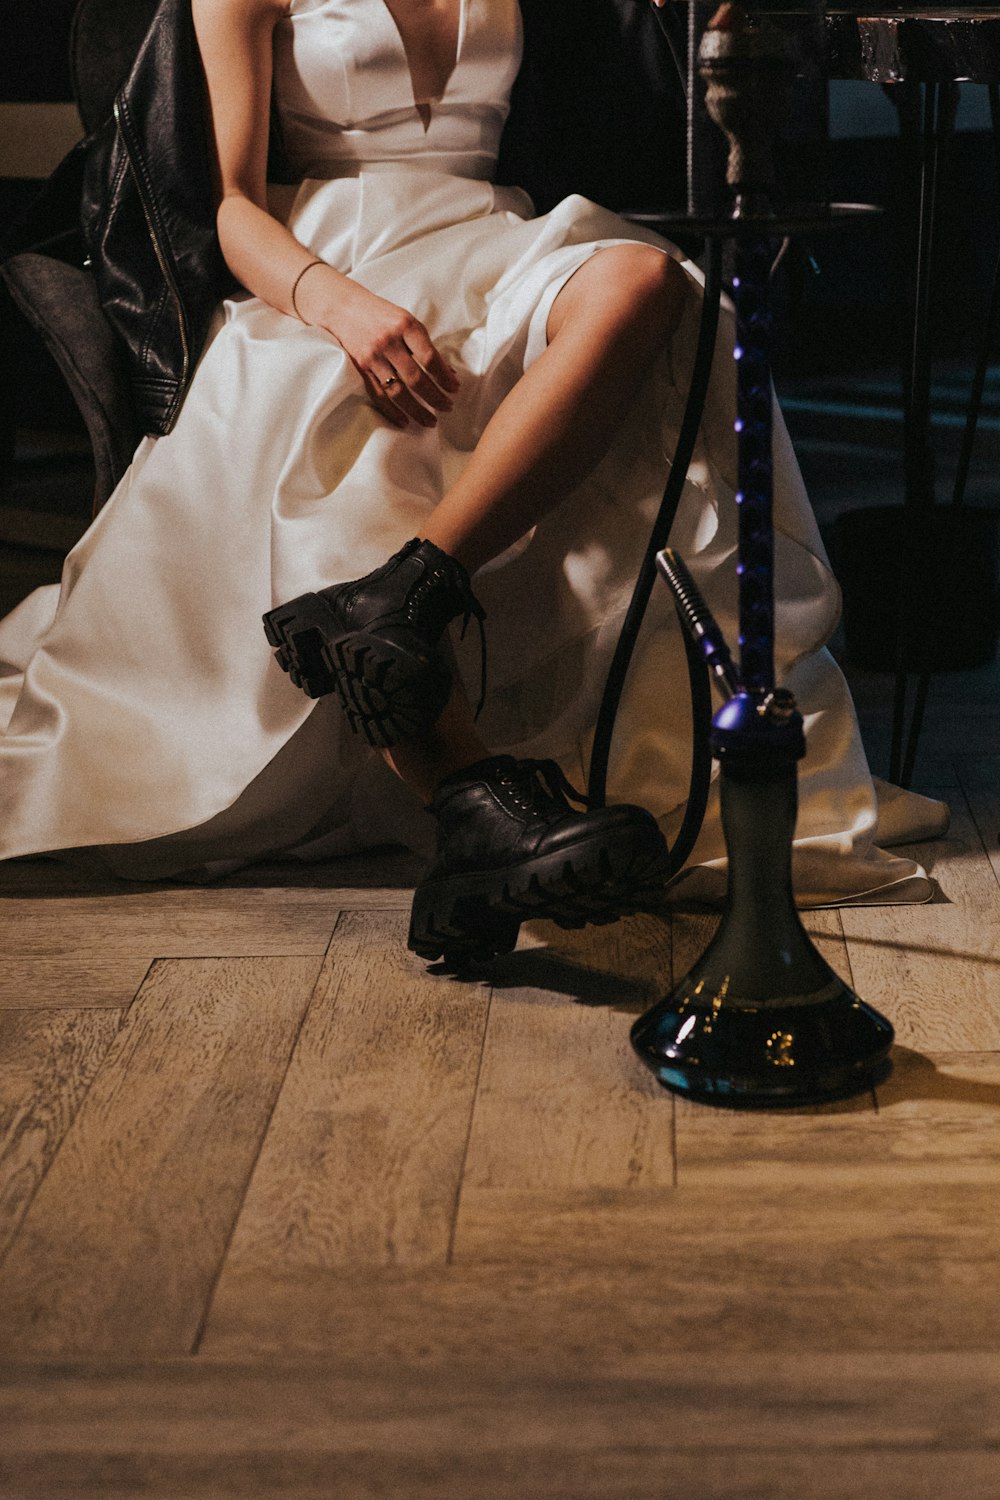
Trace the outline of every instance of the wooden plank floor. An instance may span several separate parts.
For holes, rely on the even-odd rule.
[[[807,921],[831,962],[898,1025],[894,1072],[877,1093],[819,1109],[741,1114],[696,1107],[661,1091],[630,1053],[627,1027],[702,947],[713,919],[689,915],[636,918],[578,935],[535,923],[514,953],[475,980],[440,977],[404,951],[413,861],[392,855],[303,873],[256,871],[209,888],[115,886],[40,861],[0,867],[0,1495],[88,1500],[209,1500],[210,1496],[426,1500],[807,1500],[1000,1497],[1000,857],[996,764],[955,765],[947,790],[956,817],[948,839],[921,851],[941,882],[934,904],[814,913]]]

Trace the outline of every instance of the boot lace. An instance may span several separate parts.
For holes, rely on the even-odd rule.
[[[449,558],[428,569],[412,589],[407,604],[407,615],[412,624],[427,619],[442,633],[449,622],[460,612],[462,617],[460,640],[465,639],[470,619],[476,618],[479,634],[480,676],[480,693],[475,715],[477,720],[484,706],[487,687],[487,649],[484,623],[486,612],[473,591],[466,570],[453,559]],[[457,601],[459,609],[453,608]]]
[[[513,769],[501,771],[497,778],[498,784],[506,790],[514,803],[520,810],[540,814],[565,813],[569,801],[588,808],[592,805],[589,797],[574,788],[555,761],[550,759],[525,759],[518,761]]]

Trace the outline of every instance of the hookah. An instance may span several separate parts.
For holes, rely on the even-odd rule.
[[[735,270],[739,540],[739,666],[680,556],[667,546],[656,557],[657,568],[671,589],[689,638],[726,699],[712,720],[711,749],[719,764],[722,819],[728,857],[728,892],[719,928],[707,950],[667,996],[635,1022],[630,1036],[637,1054],[665,1087],[705,1103],[747,1107],[811,1104],[864,1091],[887,1075],[893,1027],[832,971],[806,933],[794,904],[790,856],[797,812],[797,763],[806,752],[802,721],[792,694],[774,683],[774,560],[769,281],[772,239],[802,229],[823,227],[866,211],[855,204],[776,211],[773,139],[784,115],[799,59],[791,35],[764,15],[762,5],[722,3],[698,37],[697,0],[690,0],[689,108],[705,107],[697,128],[714,127],[728,142],[727,202],[683,220],[709,237],[735,240]]]

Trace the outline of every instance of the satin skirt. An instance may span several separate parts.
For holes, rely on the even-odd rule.
[[[682,262],[693,290],[674,338],[648,373],[605,458],[583,484],[474,581],[487,612],[489,691],[480,729],[491,750],[556,758],[570,778],[583,785],[601,690],[667,474],[685,402],[700,313],[700,271],[665,242],[578,196],[537,218],[522,193],[433,171],[395,168],[303,184],[272,205],[314,253],[420,318],[463,381],[453,409],[433,430],[392,430],[368,405],[360,377],[334,341],[244,293],[222,303],[173,432],[142,442],[123,481],[67,561],[60,588],[38,590],[0,625],[0,857],[89,848],[116,872],[143,878],[222,870],[275,854],[320,859],[391,841],[427,847],[431,820],[374,754],[348,733],[335,701],[307,701],[275,666],[260,625],[263,611],[306,590],[364,575],[412,536],[462,468],[494,410],[545,346],[546,317],[561,286],[597,248],[626,241],[653,242]],[[879,846],[944,831],[943,808],[908,794],[879,795],[868,771],[845,681],[824,646],[837,621],[840,597],[778,412],[774,436],[779,680],[796,693],[808,731],[793,868],[803,903],[926,899],[932,888],[919,867]],[[691,723],[683,648],[666,588],[655,589],[617,721],[608,795],[648,806],[670,836],[681,820],[689,773]],[[736,637],[735,387],[732,310],[723,309],[710,397],[671,539],[733,642]],[[714,899],[724,887],[724,851],[716,793],[680,893]],[[478,644],[472,638],[455,646],[472,699],[479,690]]]

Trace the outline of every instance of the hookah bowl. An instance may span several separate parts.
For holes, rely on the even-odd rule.
[[[805,932],[794,903],[791,880],[791,847],[797,808],[797,760],[801,752],[801,719],[786,695],[778,694],[764,712],[748,694],[739,693],[719,712],[713,739],[720,761],[722,819],[730,861],[727,901],[717,934],[701,958],[668,996],[634,1023],[630,1039],[639,1056],[665,1087],[708,1103],[744,1107],[811,1104],[860,1092],[884,1078],[894,1030],[888,1021],[858,997],[828,965]]]
[[[777,128],[787,113],[790,87],[796,71],[796,50],[789,37],[761,15],[753,15],[733,0],[725,0],[709,22],[697,51],[698,71],[705,85],[705,105],[708,115],[725,136],[729,147],[726,174],[727,187],[735,194],[733,217],[768,209],[776,178],[773,143]]]

